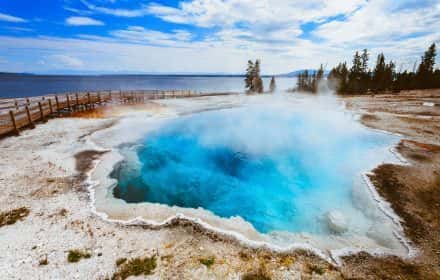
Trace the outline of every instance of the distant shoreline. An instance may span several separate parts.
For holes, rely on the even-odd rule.
[[[0,78],[5,77],[133,77],[137,76],[144,77],[214,77],[245,77],[245,74],[183,74],[159,74],[161,73],[156,74],[148,73],[144,74],[136,73],[106,74],[74,74],[76,73],[68,74],[62,74],[34,73],[24,73],[4,72],[0,72]],[[302,69],[294,72],[286,74],[271,74],[261,75],[261,77],[266,78],[275,77],[292,78],[296,78]]]

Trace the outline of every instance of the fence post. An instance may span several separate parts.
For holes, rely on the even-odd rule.
[[[88,91],[87,93],[87,97],[89,108],[90,110],[92,108],[91,99],[90,93]]]
[[[53,111],[52,102],[50,98],[48,100],[50,111],[51,114],[53,114]]]
[[[17,100],[14,100],[15,108],[18,112],[19,109],[18,102]]]
[[[71,111],[70,100],[69,101],[69,96],[70,95],[66,94],[67,106],[69,113]]]
[[[11,121],[13,125],[14,129],[13,132],[15,135],[19,135],[19,131],[16,123],[15,115],[13,110],[9,110],[11,111],[8,113],[10,113]]]
[[[31,114],[28,106],[26,105],[25,107],[28,120],[28,124],[31,128],[35,128],[35,126],[32,120]]]
[[[60,114],[59,109],[60,111],[59,104],[58,95],[55,96],[56,105],[56,109],[58,114]]]
[[[80,111],[79,108],[80,110],[79,99],[78,93],[75,93],[76,101],[76,110],[79,111]]]
[[[38,102],[39,109],[40,111],[41,119],[44,123],[45,120],[43,108],[41,102]]]

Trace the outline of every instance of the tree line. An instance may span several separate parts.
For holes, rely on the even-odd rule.
[[[322,63],[320,67],[317,71],[308,72],[310,71],[306,70],[302,73],[299,74],[297,78],[297,86],[296,90],[299,91],[303,91],[315,93],[318,92],[318,87],[320,83],[324,78],[324,71]]]
[[[377,58],[375,67],[372,69],[368,68],[369,56],[367,49],[364,49],[361,54],[358,51],[354,54],[351,68],[349,69],[346,62],[340,63],[329,72],[328,78],[329,84],[341,94],[359,93],[385,91],[393,91],[417,89],[440,88],[440,69],[435,69],[436,47],[434,42],[424,53],[418,66],[411,71],[396,72],[396,67],[393,61],[386,62],[384,54],[380,53]]]
[[[248,93],[262,93],[264,92],[264,88],[263,81],[260,74],[261,70],[261,68],[260,70],[261,64],[260,60],[256,59],[255,63],[251,60],[248,61],[245,78],[245,87]],[[274,75],[271,79],[269,87],[269,91],[273,93],[276,89],[276,84]]]

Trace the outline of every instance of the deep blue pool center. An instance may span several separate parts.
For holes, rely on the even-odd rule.
[[[353,201],[352,191],[354,178],[381,161],[384,148],[396,143],[397,137],[368,130],[344,112],[328,110],[315,111],[259,107],[250,107],[204,112],[182,117],[169,121],[137,143],[126,145],[120,149],[125,159],[116,166],[111,176],[119,181],[113,195],[130,203],[149,202],[189,208],[204,208],[223,218],[240,216],[262,233],[277,231],[321,233],[327,233],[328,229],[323,219],[329,211],[337,209],[353,223],[360,223],[366,219]]]

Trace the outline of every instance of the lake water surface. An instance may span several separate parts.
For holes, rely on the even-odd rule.
[[[34,75],[0,76],[0,98],[21,97],[28,97],[49,94],[82,91],[109,90],[192,90],[198,92],[244,92],[244,77],[235,77],[215,76],[211,77],[201,76],[183,76],[139,75],[114,75],[92,76],[46,76]],[[278,89],[282,91],[295,86],[296,78],[277,78]],[[270,82],[270,78],[263,78],[265,87],[268,88]]]

